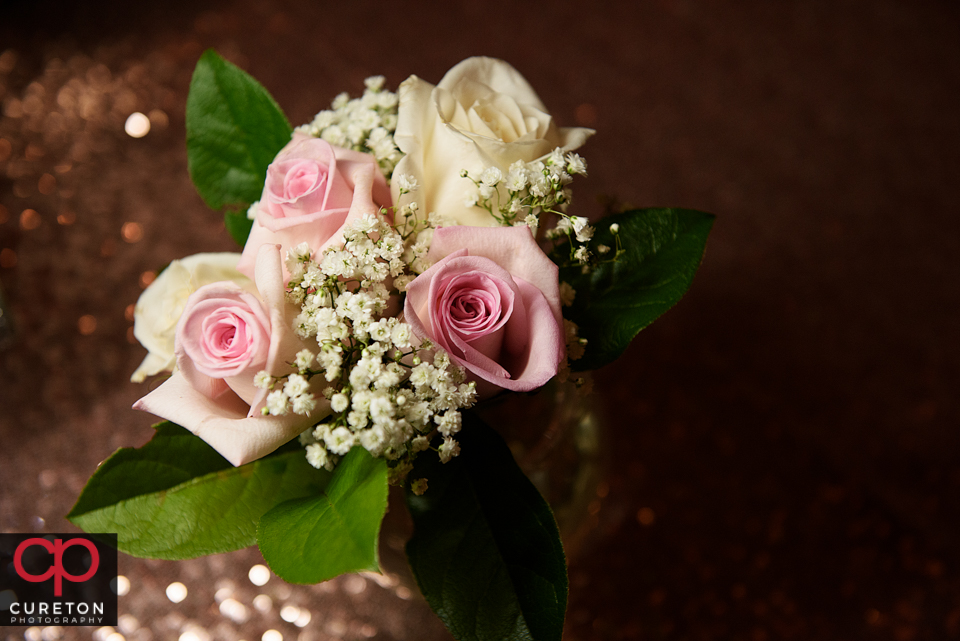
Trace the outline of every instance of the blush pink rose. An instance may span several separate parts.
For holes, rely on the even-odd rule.
[[[189,297],[177,327],[175,350],[177,369],[169,379],[135,404],[134,408],[146,411],[183,426],[204,440],[234,465],[241,465],[264,456],[294,437],[329,412],[329,404],[318,394],[316,411],[310,415],[263,416],[261,412],[269,390],[258,389],[253,384],[254,375],[262,369],[277,377],[293,373],[289,364],[305,345],[294,333],[292,320],[299,310],[285,300],[280,251],[278,245],[265,245],[259,250],[254,276],[259,298],[231,282],[214,283],[200,288]]]
[[[252,229],[245,246],[238,267],[240,272],[252,278],[258,250],[263,244],[278,244],[282,246],[281,256],[285,257],[287,251],[305,241],[315,253],[342,243],[342,230],[345,225],[367,214],[373,214],[392,203],[389,189],[374,157],[368,154],[332,146],[327,141],[297,133],[268,168],[265,184]]]
[[[436,229],[428,257],[436,263],[408,285],[404,310],[405,320],[420,338],[428,338],[448,352],[452,360],[467,369],[470,379],[476,381],[481,398],[502,390],[527,391],[538,388],[554,377],[565,354],[565,342],[559,298],[558,268],[541,250],[527,227],[503,227],[497,228],[457,226]]]

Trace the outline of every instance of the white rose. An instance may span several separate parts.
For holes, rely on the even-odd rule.
[[[176,361],[174,353],[176,328],[188,297],[201,286],[220,281],[232,281],[253,293],[257,291],[254,282],[236,270],[241,254],[233,253],[202,253],[172,261],[143,292],[136,303],[134,313],[134,335],[149,353],[131,377],[132,382],[143,382],[147,377],[166,371],[172,371]]]
[[[566,151],[578,149],[594,131],[586,128],[558,128],[534,91],[518,71],[502,60],[474,56],[450,69],[436,87],[413,75],[400,85],[398,123],[395,134],[397,146],[406,154],[395,168],[394,175],[414,176],[421,187],[412,195],[423,215],[435,212],[459,225],[496,226],[496,220],[482,208],[464,203],[477,192],[471,180],[460,176],[463,169],[476,179],[487,167],[497,167],[504,176],[514,161],[530,162],[545,157],[558,147]],[[399,181],[393,181],[392,189],[394,202],[399,198]]]

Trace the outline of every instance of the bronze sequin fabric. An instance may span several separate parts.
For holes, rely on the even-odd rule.
[[[488,55],[505,58],[525,75],[562,125],[591,126],[599,132],[583,149],[591,174],[575,184],[576,213],[598,217],[611,197],[627,205],[692,207],[719,215],[690,294],[640,336],[620,361],[596,374],[596,404],[606,411],[607,466],[589,510],[588,532],[571,564],[566,640],[952,639],[960,637],[960,341],[958,337],[960,122],[960,8],[948,2],[790,0],[512,3],[493,0],[438,3],[316,2],[312,0],[175,1],[168,3],[2,3],[0,15],[0,530],[7,532],[74,531],[64,517],[97,464],[119,447],[140,445],[150,437],[152,417],[129,409],[148,387],[128,381],[145,352],[132,337],[132,305],[160,267],[190,253],[233,249],[218,214],[207,209],[189,182],[184,141],[184,107],[192,69],[202,51],[211,46],[263,82],[296,125],[307,121],[342,91],[361,94],[366,76],[383,74],[392,89],[412,73],[433,82],[465,56]],[[291,586],[274,577],[259,586],[256,549],[182,562],[119,559],[130,589],[120,598],[121,621],[112,629],[0,626],[0,638],[54,641],[417,639],[450,638],[426,605],[395,577],[350,575],[318,586]],[[383,544],[396,552],[404,542],[398,533]]]

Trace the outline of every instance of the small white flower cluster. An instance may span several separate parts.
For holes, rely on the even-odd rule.
[[[341,93],[334,99],[331,109],[320,111],[310,123],[297,127],[297,132],[321,138],[333,145],[371,154],[376,158],[383,173],[388,179],[402,156],[395,143],[394,134],[397,124],[398,100],[397,94],[383,89],[384,79],[382,75],[365,79],[366,88],[361,98],[350,99],[349,94]]]
[[[452,364],[446,352],[426,341],[419,343],[409,324],[387,315],[391,296],[400,288],[397,283],[412,280],[405,254],[421,260],[430,240],[420,238],[424,230],[391,227],[382,216],[367,215],[344,229],[344,247],[327,249],[316,261],[305,243],[288,252],[286,265],[291,275],[287,296],[302,308],[295,321],[295,330],[302,339],[315,338],[319,348],[317,355],[305,349],[294,361],[299,373],[290,375],[280,388],[278,378],[259,381],[277,388],[268,398],[267,411],[282,413],[303,406],[301,382],[322,374],[329,384],[323,391],[333,412],[329,418],[300,436],[312,466],[330,468],[356,444],[392,462],[391,480],[402,480],[412,467],[412,457],[429,447],[430,437],[436,431],[444,438],[438,452],[444,462],[460,453],[454,436],[461,427],[460,409],[472,406],[476,399],[475,383],[465,383],[465,370]]]
[[[569,187],[574,175],[586,175],[586,162],[576,153],[564,153],[561,148],[557,148],[544,159],[528,163],[518,160],[510,166],[505,177],[499,168],[494,166],[488,167],[476,177],[471,177],[465,170],[460,174],[474,183],[476,191],[470,194],[466,201],[467,206],[478,206],[486,210],[503,225],[526,224],[535,231],[539,223],[539,216],[543,211],[565,216],[562,211],[571,202],[571,192]]]
[[[260,371],[254,378],[254,384],[256,388],[273,390],[267,396],[262,413],[264,415],[278,416],[293,413],[306,416],[312,413],[316,407],[317,402],[316,397],[311,391],[311,386],[309,381],[310,369],[316,356],[307,348],[297,353],[294,364],[299,372],[282,377],[274,377],[265,371]]]

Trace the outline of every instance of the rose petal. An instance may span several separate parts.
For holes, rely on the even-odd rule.
[[[178,371],[156,389],[135,403],[134,408],[160,416],[184,427],[204,440],[236,467],[267,455],[317,421],[329,414],[329,403],[321,397],[318,403],[318,411],[310,416],[290,415],[279,417],[247,416],[247,405],[234,392],[227,392],[213,399],[197,391]]]

